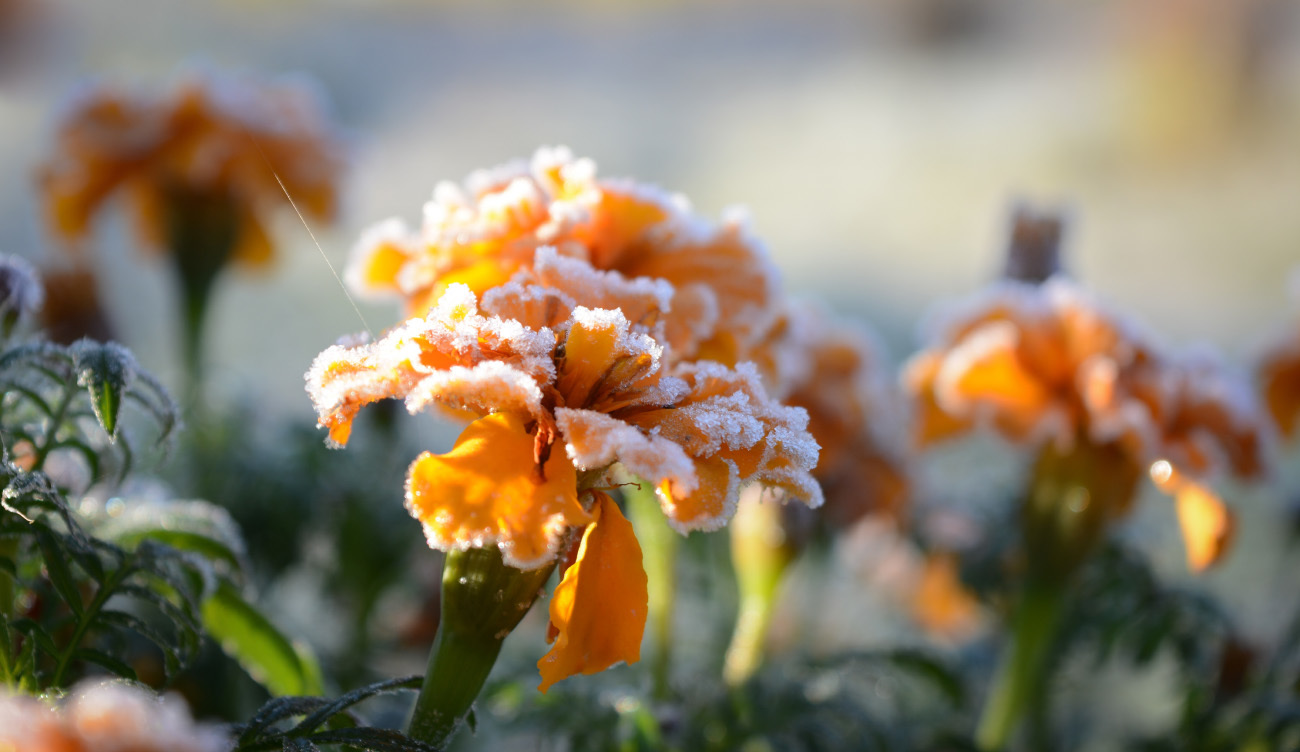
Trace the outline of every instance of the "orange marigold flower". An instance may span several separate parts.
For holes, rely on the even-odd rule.
[[[225,733],[216,727],[195,723],[183,701],[174,696],[158,697],[138,686],[115,682],[97,683],[87,681],[79,685],[55,707],[35,698],[19,696],[0,696],[0,748],[17,752],[102,752],[106,750],[120,750],[134,752],[221,752],[230,748],[230,741]]]
[[[283,204],[286,190],[304,213],[322,219],[331,218],[336,210],[338,177],[343,165],[339,139],[327,126],[318,97],[312,89],[288,82],[260,85],[233,79],[193,78],[162,97],[149,97],[110,88],[92,89],[75,100],[60,119],[53,157],[40,169],[40,188],[52,229],[62,239],[75,244],[87,234],[92,218],[114,193],[125,195],[143,244],[154,249],[168,246],[179,212],[205,211],[229,216],[237,223],[234,259],[255,266],[269,261],[273,251],[265,223],[266,210]]]
[[[783,406],[767,396],[751,363],[732,368],[710,362],[669,364],[659,343],[619,309],[585,308],[554,288],[516,283],[490,291],[481,304],[467,285],[451,285],[424,318],[412,319],[371,344],[334,346],[318,356],[306,378],[320,420],[335,444],[345,444],[358,409],[381,398],[401,398],[412,413],[433,406],[476,417],[447,455],[422,454],[412,465],[407,484],[406,507],[422,522],[430,545],[443,551],[498,546],[506,563],[523,570],[553,562],[563,547],[568,529],[585,528],[575,564],[567,571],[551,611],[560,638],[542,664],[544,687],[572,673],[598,671],[618,661],[636,661],[645,618],[646,594],[638,547],[616,507],[600,493],[581,498],[577,473],[594,479],[617,463],[657,487],[665,514],[680,532],[717,528],[733,514],[741,485],[753,482],[780,488],[816,507],[822,494],[811,475],[818,453],[802,409]],[[557,322],[553,328],[502,318],[496,310]],[[620,291],[625,280],[603,273],[587,279]],[[598,625],[599,639],[582,637]]]
[[[402,297],[410,315],[422,315],[451,284],[467,284],[477,295],[510,281],[523,270],[525,283],[546,284],[545,275],[534,266],[539,248],[551,247],[558,256],[582,260],[599,270],[616,272],[629,280],[662,280],[671,285],[672,301],[662,304],[666,343],[676,358],[706,358],[730,364],[740,361],[771,325],[779,293],[776,275],[761,245],[748,231],[744,220],[735,214],[716,227],[692,215],[684,198],[629,181],[596,179],[594,162],[574,159],[566,148],[539,149],[530,162],[521,161],[471,174],[463,186],[441,182],[424,210],[424,224],[417,234],[397,219],[374,226],[357,245],[346,273],[352,289],[362,295]]]
[[[1258,418],[1248,392],[1228,378],[1224,369],[1208,359],[1173,359],[1159,352],[1123,320],[1103,310],[1063,277],[1036,286],[1008,282],[953,317],[934,345],[915,356],[907,365],[902,380],[914,399],[916,411],[915,438],[921,446],[962,433],[977,425],[988,425],[1015,442],[1050,443],[1061,452],[1081,442],[1104,449],[1128,467],[1124,473],[1136,478],[1142,469],[1162,460],[1171,468],[1203,478],[1226,472],[1250,478],[1263,470]],[[1212,533],[1206,524],[1186,525],[1193,567],[1204,568],[1210,561],[1196,551],[1223,550],[1198,538]],[[1199,517],[1227,516],[1228,509],[1202,485],[1197,485]],[[1162,489],[1177,493],[1192,486],[1161,484]],[[1122,514],[1131,499],[1124,498],[1115,513]],[[1220,512],[1205,513],[1206,504],[1218,505]],[[1193,506],[1179,501],[1180,515]]]

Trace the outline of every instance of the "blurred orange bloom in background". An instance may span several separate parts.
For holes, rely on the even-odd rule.
[[[1233,381],[1222,367],[1207,358],[1172,358],[1158,351],[1126,321],[1101,309],[1068,279],[1056,277],[1041,285],[1005,282],[952,317],[931,347],[911,358],[902,377],[916,404],[915,439],[921,447],[965,432],[976,425],[988,425],[1013,442],[1052,446],[1065,453],[1080,442],[1103,448],[1123,465],[1115,470],[1136,480],[1142,469],[1163,461],[1155,475],[1159,488],[1175,495],[1192,568],[1204,569],[1224,550],[1231,527],[1227,507],[1203,485],[1182,477],[1207,478],[1225,472],[1251,478],[1263,472],[1259,418],[1248,388]],[[1133,498],[1129,491],[1109,514],[1122,517]]]
[[[73,245],[85,238],[93,218],[113,194],[124,194],[141,242],[150,249],[171,248],[178,212],[206,211],[229,214],[237,224],[233,259],[244,264],[264,265],[272,258],[272,245],[266,227],[266,211],[284,204],[286,190],[303,213],[321,219],[331,218],[336,210],[337,190],[343,159],[339,137],[329,129],[320,101],[313,89],[288,81],[267,84],[204,75],[187,79],[165,95],[151,97],[108,87],[92,88],[73,101],[59,120],[52,157],[40,168],[39,184],[54,235]]]

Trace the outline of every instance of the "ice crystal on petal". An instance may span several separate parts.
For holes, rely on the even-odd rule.
[[[584,470],[595,470],[619,461],[629,471],[656,484],[666,481],[670,482],[677,493],[686,494],[694,491],[698,484],[693,465],[682,446],[652,432],[645,432],[632,425],[599,412],[561,408],[555,411],[557,425],[566,441],[566,451],[577,467]]]
[[[550,329],[531,330],[517,322],[480,315],[473,292],[459,285],[451,287],[426,318],[411,319],[371,344],[352,347],[333,346],[319,355],[306,375],[307,385],[322,426],[329,428],[332,442],[345,445],[353,418],[362,406],[384,398],[407,399],[411,409],[420,409],[434,402],[479,413],[511,408],[536,412],[540,403],[540,385],[550,383],[555,373],[551,355],[556,339]]]

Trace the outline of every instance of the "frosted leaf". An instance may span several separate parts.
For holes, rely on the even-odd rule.
[[[22,257],[14,255],[0,255],[0,317],[12,317],[16,319],[23,319],[30,316],[40,309],[44,301],[44,289],[33,266]]]

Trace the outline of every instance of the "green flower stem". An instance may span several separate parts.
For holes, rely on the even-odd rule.
[[[431,650],[427,672],[414,709],[408,732],[412,738],[442,748],[460,727],[493,667],[505,639],[528,611],[555,567],[554,563],[532,570],[519,570],[504,563],[498,548],[491,547],[448,553],[444,567],[441,595],[441,621]]]
[[[732,554],[739,592],[739,608],[736,626],[726,654],[723,670],[723,680],[731,687],[739,686],[755,674],[764,660],[766,639],[777,601],[778,590],[786,571],[798,554],[798,548],[787,535],[783,522],[781,505],[773,501],[764,502],[754,498],[743,498],[730,527]]]
[[[199,401],[203,370],[203,335],[209,301],[217,279],[234,254],[240,231],[239,211],[234,197],[220,193],[211,193],[173,186],[166,191],[169,248],[179,284],[182,320],[182,347],[187,380],[188,400]]]
[[[976,741],[979,749],[991,752],[1005,748],[1027,710],[1045,700],[1045,669],[1052,642],[1056,634],[1066,590],[1063,586],[1031,581],[1024,589],[1013,620],[1011,642],[1003,655],[976,733]]]
[[[1060,613],[1078,571],[1092,555],[1114,522],[1124,516],[1130,508],[1141,470],[1120,447],[1110,444],[1093,444],[1083,435],[1065,449],[1050,443],[1040,452],[1019,517],[1028,573],[1012,618],[1011,642],[1004,653],[976,734],[977,746],[987,752],[1004,749],[1026,713],[1032,716],[1038,733],[1045,731],[1049,657],[1059,624]]]
[[[643,563],[647,574],[649,619],[653,644],[652,672],[653,682],[653,698],[661,700],[666,699],[669,694],[671,673],[676,583],[675,565],[680,537],[668,524],[660,506],[654,487],[645,481],[638,487],[625,488],[623,493],[627,508],[643,552]]]

